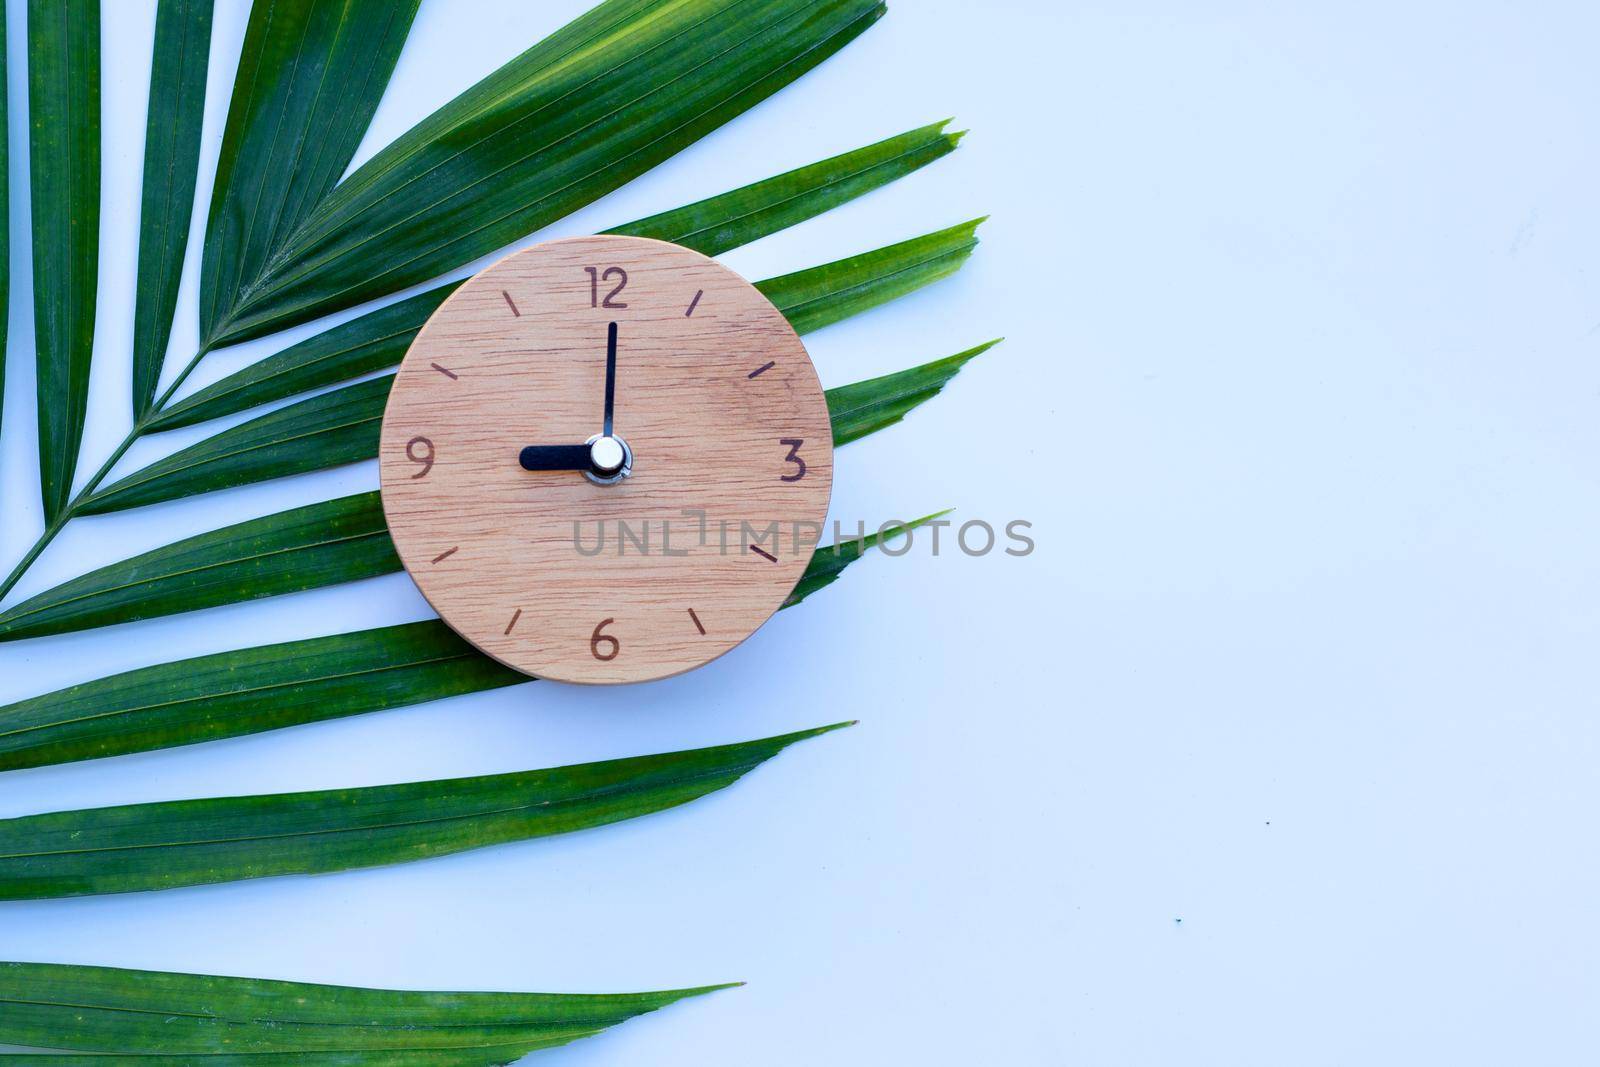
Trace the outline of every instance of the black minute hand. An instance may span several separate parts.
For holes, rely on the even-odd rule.
[[[618,324],[612,321],[609,325],[608,336],[608,347],[605,384],[603,423],[603,436],[609,437],[613,436],[613,422],[618,336]]]
[[[591,450],[588,444],[558,445],[529,446],[522,449],[520,455],[521,466],[527,471],[585,471],[591,469]]]

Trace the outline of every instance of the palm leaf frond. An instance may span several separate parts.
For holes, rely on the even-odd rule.
[[[99,1053],[91,1056],[0,1055],[7,1063],[90,1064],[173,1062],[173,1056],[217,1066],[286,1064],[349,1065],[406,1064],[485,1067],[594,1034],[638,1016],[727,986],[620,995],[585,995],[373,990],[276,981],[38,963],[0,963],[0,1044]]]
[[[944,132],[948,121],[923,127],[696,203],[605,231],[610,234],[642,236],[688,245],[708,255],[721,254],[818,215],[909,174],[953,151],[962,135]],[[396,366],[428,317],[462,283],[451,282],[362,315],[244,368],[167,407],[146,425],[150,433],[188,426]]]
[[[228,429],[151,464],[91,494],[76,505],[78,514],[105,513],[376,458],[381,420],[393,374],[319,394]],[[900,297],[959,268],[975,246],[974,222],[759,284],[790,306],[778,305],[803,333]],[[387,341],[380,350],[387,355],[402,356]],[[368,349],[361,358],[378,359],[378,351]]]
[[[433,620],[213,654],[134,670],[0,707],[0,770],[18,769],[181,746],[412,705],[532,681],[477,651],[441,622]],[[791,607],[838,578],[846,568],[883,539],[900,533],[897,528],[818,549],[784,607]],[[903,527],[912,530],[928,519],[918,519]]]
[[[378,493],[374,491],[291,509],[197,535],[85,574],[25,601],[0,614],[0,640],[49,635],[162,616],[322,587],[399,571],[400,564],[388,534]]]
[[[879,0],[614,0],[512,61],[378,152],[312,210],[271,260],[251,264],[250,280],[234,288],[235,298],[203,301],[202,338],[207,349],[264,335],[432,279],[548,224],[626,183],[801,76],[865,31],[885,10]]]
[[[311,337],[222,378],[156,414],[147,427],[150,432],[164,431],[200,423],[397,366],[415,337],[432,313],[462,283],[451,282],[383,307]]]
[[[157,13],[145,147],[133,345],[132,403],[135,420],[146,415],[153,402],[170,336],[190,226],[197,174],[214,0],[161,0]]]
[[[888,302],[957,272],[978,245],[976,231],[985,219],[981,218],[868,253],[758,283],[757,287],[784,313],[799,334],[809,333]]]
[[[418,703],[528,681],[526,677],[477,652],[440,621],[427,621],[220,653],[134,670],[13,704],[0,711],[0,768],[14,769],[184,745]]]
[[[841,446],[897,423],[910,411],[938,395],[965,365],[1001,342],[996,339],[949,357],[906,370],[828,390],[827,394],[835,445]]]
[[[605,231],[610,234],[646,237],[670,241],[712,257],[795,225],[903,177],[949,154],[959,143],[964,133],[946,133],[950,121],[946,119],[721,195]]]
[[[5,388],[4,384],[8,335],[10,283],[9,170],[9,109],[7,81],[7,19],[4,7],[0,4],[0,176],[6,176],[0,182],[0,416],[3,416]]]
[[[98,0],[30,0],[28,11],[30,158],[33,234],[33,274],[41,489],[47,521],[55,519],[69,500],[85,422],[95,323],[100,201],[100,25]]]
[[[913,531],[950,513],[946,510],[903,523],[887,524],[880,530],[863,537],[842,539],[828,549],[815,553],[802,577],[783,605],[785,608],[797,605],[813,594],[835,582],[850,565],[861,558],[866,551],[899,536],[910,536]]]
[[[726,787],[790,745],[851,724],[845,723],[739,744],[516,773],[343,790],[179,801],[46,814],[0,821],[0,899],[35,899],[161,889],[279,875],[320,873],[406,862],[504,843],[587,829],[676,807]]]
[[[378,492],[367,492],[277,513],[191,537],[96,570],[38,594],[0,614],[0,642],[68,632],[291,593],[393,573],[402,568],[388,535]],[[846,411],[851,440],[898,422],[910,407],[939,393],[927,383],[954,372],[976,353],[965,353],[956,366],[934,371],[917,368],[876,379],[869,390],[851,386]],[[381,411],[381,397],[367,398],[375,411]],[[883,404],[873,405],[873,395],[882,396]]]
[[[252,5],[219,158],[202,259],[201,292],[202,323],[212,322],[245,299],[290,237],[335,186],[353,158],[397,62],[421,0],[276,0]]]
[[[380,423],[394,375],[390,374],[320,394],[221,432],[132,473],[86,498],[78,508],[79,514],[100,514],[343,465],[377,456]]]

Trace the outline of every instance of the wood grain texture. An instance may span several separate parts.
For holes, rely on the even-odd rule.
[[[676,245],[633,237],[599,236],[552,242],[511,255],[461,286],[430,319],[402,362],[385,414],[380,450],[384,508],[401,559],[442,619],[501,663],[543,678],[594,684],[635,682],[673,675],[711,661],[742,642],[777,610],[806,569],[827,512],[832,482],[832,433],[824,392],[803,346],[785,317],[753,285],[714,261]],[[634,451],[633,475],[615,486],[599,486],[572,471],[528,472],[517,461],[524,445],[579,445],[602,429],[608,326],[618,323],[615,431]]]

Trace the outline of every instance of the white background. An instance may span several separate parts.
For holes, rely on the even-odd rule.
[[[0,907],[0,956],[374,985],[600,991],[748,979],[748,987],[677,1007],[537,1062],[655,1065],[1592,1062],[1598,1040],[1595,659],[1600,632],[1600,191],[1592,5],[1129,3],[901,1],[878,28],[799,84],[547,236],[592,232],[953,114],[974,132],[954,157],[842,210],[724,257],[749,277],[768,277],[992,212],[979,253],[956,280],[808,339],[826,384],[840,384],[1009,335],[907,423],[841,453],[834,514],[872,520],[955,506],[960,517],[1034,522],[1034,556],[872,558],[720,663],[667,683],[610,691],[535,685],[235,741],[0,777],[0,815],[189,796],[330,787],[500,771],[731,741],[858,716],[861,727],[795,748],[723,794],[631,824],[387,870]],[[399,575],[346,588],[0,648],[0,700],[181,656],[426,617],[422,600]],[[101,295],[86,471],[120,439],[127,423],[129,323],[153,3],[112,0],[106,7]],[[360,158],[581,9],[583,0],[427,0]],[[75,524],[26,579],[24,593],[191,532],[376,485],[371,464]],[[0,489],[8,560],[36,533],[22,0],[11,0],[13,302]],[[243,0],[219,2],[201,179],[207,191],[245,20]],[[179,362],[193,345],[198,222],[172,351]],[[212,357],[197,384],[280,347],[275,340]],[[130,465],[185,443],[175,434],[137,449]]]

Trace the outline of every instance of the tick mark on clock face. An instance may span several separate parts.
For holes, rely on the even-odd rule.
[[[459,376],[450,370],[436,362],[430,364],[431,368],[437,371],[452,380],[458,380]]]
[[[771,554],[754,544],[750,544],[750,549],[757,554],[774,563],[778,562],[777,557]]]
[[[431,560],[431,564],[437,564],[454,554],[459,550],[459,546],[454,546],[443,552]]]
[[[776,361],[769,361],[769,362],[753,371],[746,377],[753,379],[776,366]]]
[[[688,307],[685,313],[685,317],[692,316],[696,308],[704,295],[704,289],[698,290]]]
[[[502,295],[506,303],[515,317],[520,317],[520,313],[510,294],[507,290],[502,290]]]
[[[509,635],[519,620],[523,613],[522,608],[517,608],[507,625],[504,631],[504,635]]]
[[[687,609],[689,615],[693,621],[700,634],[703,636],[708,632],[692,607]]]

